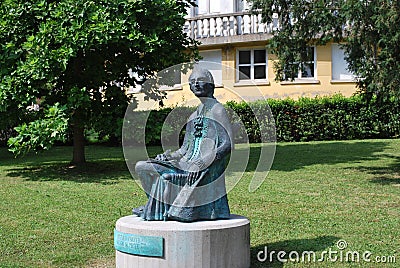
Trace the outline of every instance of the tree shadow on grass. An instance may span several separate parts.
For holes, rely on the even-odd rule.
[[[5,147],[0,147],[0,163],[1,163],[13,157],[12,153],[8,151],[9,150]]]
[[[298,253],[299,257],[299,261],[302,261],[302,256],[304,256],[304,263],[310,263],[314,262],[314,256],[309,253],[310,251],[315,252],[315,263],[321,258],[321,254],[316,252],[325,250],[330,247],[334,248],[335,243],[340,239],[334,236],[322,236],[317,238],[307,239],[297,239],[280,241],[257,246],[251,248],[251,267],[283,267],[284,263],[278,260],[277,256],[278,252],[283,251],[287,254],[281,258],[289,259],[289,253],[294,251]],[[294,252],[290,257],[297,257]],[[262,259],[259,262],[257,254]],[[308,256],[311,256],[309,261]]]
[[[393,185],[400,186],[400,156],[397,156],[385,154],[381,154],[380,157],[382,158],[386,158],[391,160],[390,164],[384,167],[359,167],[358,169],[363,172],[366,172],[375,176],[372,180],[371,178],[369,182],[384,185]]]
[[[369,180],[373,183],[375,183],[383,185],[393,185],[400,186],[400,178],[394,179],[395,178],[383,177],[378,177],[371,180]]]
[[[79,183],[91,183],[114,184],[123,179],[132,179],[124,160],[102,160],[100,161],[93,161],[80,166],[75,166],[63,163],[36,165],[30,165],[25,167],[8,169],[6,171],[8,177],[22,177],[29,181],[37,181],[41,182],[48,181],[71,181]]]
[[[31,156],[27,159],[19,162],[17,167],[11,163],[16,161],[5,161],[0,165],[5,166],[12,166],[13,168],[8,170],[8,176],[23,177],[33,181],[65,180],[79,182],[115,183],[120,179],[131,179],[128,169],[123,159],[119,160],[120,152],[113,152],[119,158],[110,159],[100,159],[104,156],[106,158],[107,150],[102,150],[101,147],[88,147],[93,151],[92,155],[96,158],[86,165],[81,167],[72,168],[65,163],[66,155],[66,150],[71,148],[57,148],[51,152],[51,154],[42,155],[37,158]],[[343,163],[359,163],[363,161],[371,161],[380,159],[383,155],[382,152],[388,147],[388,143],[384,141],[339,141],[341,142],[291,143],[277,144],[275,157],[271,170],[284,171],[292,171],[313,165],[331,165]],[[384,184],[398,184],[400,179],[400,157],[395,157],[397,164],[380,169],[365,167],[365,171],[378,175],[372,182]],[[255,171],[258,163],[262,145],[258,144],[252,144],[250,150],[249,161],[246,167],[246,171]],[[259,172],[269,171],[269,165],[260,163]],[[244,165],[233,163],[231,171],[237,171],[241,172],[244,170],[236,170]],[[238,146],[237,153],[239,153],[247,151]],[[239,158],[233,161],[244,161]],[[18,168],[22,163],[25,167]],[[40,163],[45,161],[45,165]]]
[[[373,142],[369,141],[339,141],[341,142],[293,143],[277,144],[275,155],[271,170],[284,171],[292,171],[316,164],[331,165],[342,163],[355,163],[363,161],[371,161],[379,159],[381,156],[376,154],[384,151],[388,145],[385,141],[377,141]],[[255,171],[258,163],[262,145],[252,145],[249,156],[250,160],[246,167],[246,171]],[[258,171],[268,171],[268,165],[260,165]],[[242,149],[238,146],[237,150],[239,154],[247,149]],[[231,166],[242,166],[234,164]],[[232,169],[232,171],[241,171]]]

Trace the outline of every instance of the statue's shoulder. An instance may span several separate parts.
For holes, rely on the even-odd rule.
[[[224,116],[224,118],[227,114],[227,112],[225,108],[221,103],[217,102],[218,103],[215,103],[212,109],[212,111],[215,117],[216,116]]]
[[[197,116],[197,110],[192,113],[191,114],[188,119],[187,121],[191,121],[195,119]]]

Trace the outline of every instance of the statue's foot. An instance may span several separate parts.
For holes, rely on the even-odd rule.
[[[143,212],[144,212],[145,206],[139,206],[141,207],[134,208],[133,207],[132,212],[134,215],[141,216],[142,216]]]

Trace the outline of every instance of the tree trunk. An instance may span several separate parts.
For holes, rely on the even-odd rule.
[[[85,150],[84,123],[86,118],[85,115],[85,105],[81,101],[83,96],[78,96],[72,106],[78,107],[74,111],[72,117],[73,143],[73,154],[72,165],[80,165],[86,163],[85,154]],[[82,50],[78,50],[76,58],[72,60],[72,69],[70,74],[71,76],[69,82],[72,82],[69,88],[71,89],[74,87],[82,88],[83,77],[84,63],[83,65],[84,54]]]
[[[82,164],[86,162],[85,155],[85,148],[84,131],[84,127],[80,124],[76,122],[75,122],[73,126],[73,155],[72,164],[77,165],[78,165]]]

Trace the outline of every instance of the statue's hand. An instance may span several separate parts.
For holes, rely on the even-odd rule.
[[[200,178],[201,172],[199,171],[195,171],[197,172],[189,172],[187,179],[187,182],[189,186],[191,186]]]
[[[169,159],[170,154],[170,150],[167,150],[167,151],[161,154],[158,154],[155,158],[155,160],[162,161],[168,161]]]
[[[161,161],[165,161],[166,159],[165,155],[163,154],[158,154],[155,158],[155,160]]]
[[[187,179],[187,181],[188,185],[192,186],[195,182],[203,177],[204,177],[204,175],[209,171],[207,170],[202,170],[204,171],[199,171],[189,172]]]
[[[195,160],[191,163],[196,166],[197,166],[199,170],[201,170],[205,168],[206,168],[206,164],[203,160],[202,158],[199,158]]]
[[[168,159],[173,160],[178,160],[182,158],[182,154],[178,151],[180,150],[173,152],[169,152]]]

